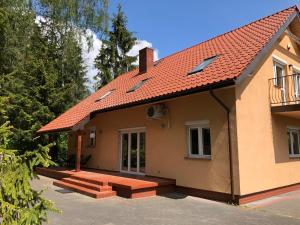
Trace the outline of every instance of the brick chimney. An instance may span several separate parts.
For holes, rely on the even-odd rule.
[[[142,49],[139,52],[139,73],[142,74],[147,72],[152,68],[154,64],[154,60],[153,49],[147,47]]]

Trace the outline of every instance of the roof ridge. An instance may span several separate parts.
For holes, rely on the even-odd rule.
[[[287,11],[293,8],[298,11],[299,11],[297,5],[294,5],[290,7],[282,10],[278,11],[277,12],[267,16],[265,16],[261,18],[248,23],[239,27],[233,29],[224,33],[220,34],[217,35],[208,39],[193,45],[189,47],[187,47],[183,49],[166,56],[160,59],[164,59],[180,53],[187,50],[195,47],[202,44],[213,40],[220,37],[224,36],[229,33],[231,33],[238,30],[250,25],[257,22],[264,20],[268,18],[276,15],[277,14],[281,13],[285,11]]]

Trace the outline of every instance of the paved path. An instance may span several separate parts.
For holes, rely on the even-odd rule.
[[[175,193],[162,197],[158,196],[156,197],[137,199],[127,199],[116,197],[96,200],[85,196],[58,188],[52,185],[53,180],[42,176],[39,181],[33,181],[33,186],[37,189],[48,187],[48,189],[45,193],[45,197],[55,202],[57,207],[63,211],[62,215],[56,214],[50,214],[50,224],[53,225],[203,225],[270,225],[296,225],[300,225],[300,211],[293,216],[279,215],[275,212],[267,211],[249,205],[241,207],[230,206],[225,204],[193,197],[186,197]]]

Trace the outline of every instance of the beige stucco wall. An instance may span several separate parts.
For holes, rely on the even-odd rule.
[[[246,78],[242,83],[236,87],[236,104],[237,138],[239,167],[240,187],[240,191],[242,195],[274,188],[300,182],[300,159],[290,159],[288,153],[287,126],[300,126],[300,120],[290,118],[285,116],[272,114],[269,99],[269,94],[268,79],[273,77],[273,62],[272,55],[276,55],[290,64],[300,67],[299,50],[296,43],[285,34],[283,34],[266,58],[262,60],[261,64],[253,75]],[[292,71],[287,67],[286,74],[292,74]],[[291,44],[291,49],[287,50],[287,44]]]
[[[146,127],[146,174],[149,175],[176,179],[177,185],[194,188],[229,193],[230,189],[228,153],[227,124],[226,113],[207,92],[174,99],[164,102],[169,109],[170,128],[167,126],[168,118],[161,120],[147,120],[146,115],[147,105],[99,114],[86,126],[86,134],[90,127],[96,127],[97,137],[97,143],[95,148],[87,148],[87,134],[83,140],[83,154],[93,154],[88,167],[120,171],[120,143],[119,130],[125,128]],[[231,127],[234,161],[235,194],[243,195],[300,182],[300,159],[289,159],[286,130],[287,126],[300,126],[300,120],[295,119],[280,115],[271,114],[269,95],[268,79],[273,77],[273,54],[293,65],[300,67],[299,50],[297,46],[285,33],[251,76],[246,77],[242,83],[233,88],[229,88],[216,91],[217,95],[231,108]],[[211,129],[212,155],[212,160],[204,160],[186,159],[187,152],[186,121],[209,120]],[[75,150],[74,134],[70,144],[70,149]],[[287,66],[287,75],[292,73]],[[287,50],[287,44],[291,44],[291,49]]]
[[[93,154],[88,167],[120,171],[120,143],[119,130],[125,128],[146,127],[146,174],[149,175],[176,179],[177,184],[182,186],[229,193],[230,191],[227,130],[226,113],[211,97],[207,92],[174,99],[164,102],[169,109],[170,128],[168,124],[168,118],[161,120],[147,120],[146,115],[147,105],[99,114],[86,126],[86,135],[90,127],[96,127],[97,137],[97,143],[95,148],[87,148],[87,135],[83,137],[83,154]],[[270,110],[268,79],[273,77],[273,54],[293,65],[300,67],[299,50],[297,46],[285,33],[263,61],[254,73],[234,88],[219,90],[215,92],[221,97],[231,109],[231,126],[234,160],[235,194],[243,195],[300,182],[300,166],[300,159],[289,159],[286,130],[288,126],[300,126],[300,120],[285,116],[272,114]],[[209,120],[211,129],[212,155],[212,160],[204,160],[186,159],[187,152],[186,121]],[[70,140],[70,151],[75,150],[75,140],[73,135]],[[288,66],[286,74],[292,74]],[[291,49],[287,50],[287,44],[291,44]]]
[[[146,174],[154,176],[176,179],[177,185],[188,187],[230,193],[230,188],[228,154],[227,123],[226,113],[207,92],[206,92],[178,98],[163,103],[169,108],[169,113],[167,117],[161,120],[150,120],[146,118],[146,112],[148,105],[99,114],[87,125],[87,131],[89,127],[96,126],[97,132],[97,141],[96,148],[92,149],[87,148],[87,137],[84,137],[83,150],[83,154],[92,154],[92,158],[89,163],[89,167],[103,169],[120,171],[120,146],[119,130],[125,128],[146,127]],[[186,159],[187,153],[187,132],[185,124],[188,121],[198,121],[200,120],[209,120],[211,129],[212,156],[212,160],[202,159]],[[234,100],[235,102],[234,88],[216,91],[216,95],[220,96],[232,110],[231,116],[232,122],[232,129],[235,130],[235,119]],[[170,121],[170,127],[168,127],[168,118]],[[239,175],[235,173],[237,180]],[[236,188],[238,194],[238,184]],[[237,165],[235,167],[237,171]]]

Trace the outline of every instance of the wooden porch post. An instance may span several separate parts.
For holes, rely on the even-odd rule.
[[[80,131],[78,131],[77,134],[77,143],[76,158],[76,166],[75,170],[76,172],[80,172],[80,164],[81,158],[82,142],[82,137],[83,133]]]

